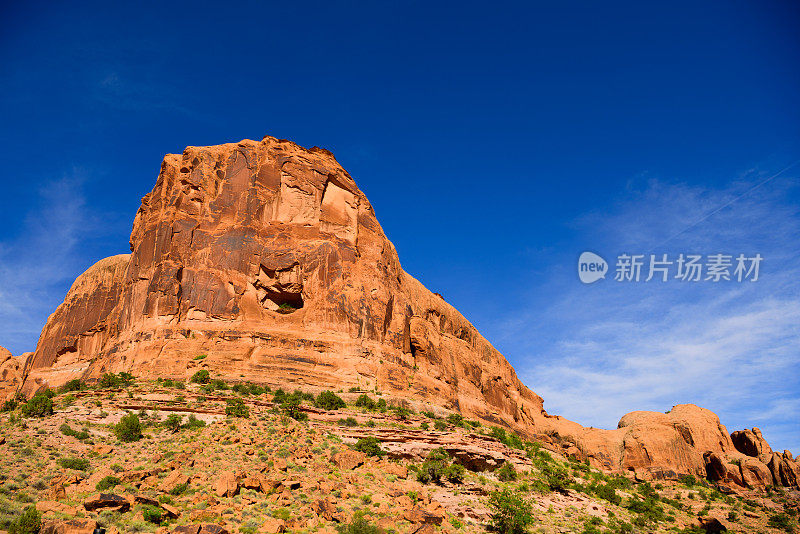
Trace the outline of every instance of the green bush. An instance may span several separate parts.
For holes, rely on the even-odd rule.
[[[180,430],[182,423],[182,416],[173,413],[168,416],[165,420],[163,424],[168,430],[172,432],[176,432]]]
[[[280,407],[284,415],[298,421],[304,421],[308,419],[308,415],[300,409],[301,400],[293,395],[283,397],[284,400],[281,402]]]
[[[226,408],[225,413],[229,416],[241,418],[249,418],[249,409],[242,399],[237,398],[235,399],[228,399]]]
[[[87,389],[86,384],[82,380],[78,379],[72,379],[67,382],[60,388],[60,392],[63,393],[69,392],[80,391]]]
[[[60,430],[64,435],[74,437],[77,439],[82,440],[88,439],[90,435],[86,430],[77,431],[71,428],[68,424],[65,423],[60,426]]]
[[[567,470],[561,465],[554,462],[550,463],[545,463],[540,466],[545,482],[551,491],[556,491],[563,492],[567,490],[572,481],[572,478]]]
[[[109,475],[100,480],[96,485],[96,489],[99,491],[103,491],[108,490],[120,484],[121,484],[121,480],[115,476]]]
[[[491,516],[490,525],[493,531],[503,534],[523,534],[527,532],[529,527],[533,522],[533,515],[531,505],[522,497],[507,487],[501,490],[492,492],[489,498],[488,505],[491,512]]]
[[[190,378],[190,382],[200,384],[208,384],[210,381],[210,374],[208,370],[199,370]]]
[[[162,513],[161,509],[154,506],[144,506],[142,509],[142,514],[145,521],[156,524],[160,524],[162,519]]]
[[[19,402],[15,399],[10,399],[5,401],[0,409],[0,411],[5,412],[13,411],[17,407],[18,403]]]
[[[355,407],[362,407],[368,410],[375,410],[376,406],[376,402],[366,394],[361,394],[357,399],[355,403]]]
[[[9,524],[9,534],[38,534],[42,527],[41,514],[34,506],[28,506],[18,518]]]
[[[133,413],[123,416],[118,424],[114,426],[114,433],[119,440],[125,442],[134,442],[139,440],[143,437],[141,425],[139,417]]]
[[[340,534],[383,534],[383,530],[365,519],[361,513],[356,513],[350,522],[341,525],[337,525],[337,532]]]
[[[169,492],[171,495],[176,496],[180,495],[184,493],[185,493],[188,488],[188,483],[181,483],[172,488]]]
[[[491,432],[491,436],[510,448],[514,448],[524,450],[525,448],[524,444],[520,438],[513,432],[508,432],[504,429],[499,427],[492,427]]]
[[[370,456],[375,456],[380,457],[385,455],[385,451],[383,451],[377,438],[373,437],[366,437],[364,438],[359,438],[354,446],[355,450],[362,452]]]
[[[90,468],[90,464],[88,460],[81,458],[60,458],[58,461],[59,465],[64,468],[82,471],[86,471]]]
[[[445,469],[445,478],[451,482],[456,484],[460,484],[463,482],[466,472],[466,470],[462,464],[453,463]]]
[[[414,414],[412,410],[404,406],[397,405],[399,406],[393,406],[391,409],[397,417],[404,421],[406,421],[410,416]]]
[[[497,469],[496,474],[499,480],[505,482],[513,481],[517,479],[517,473],[514,467],[510,462],[506,461],[501,467]]]
[[[784,530],[787,532],[794,532],[793,521],[787,514],[783,513],[779,513],[770,516],[768,522],[768,526],[772,528]]]
[[[331,391],[324,391],[318,395],[314,403],[315,407],[327,410],[333,410],[345,408],[346,404],[344,400]]]
[[[435,420],[434,423],[434,429],[438,431],[443,431],[447,429],[447,425],[444,421],[440,420]]]
[[[122,372],[117,375],[113,373],[106,373],[102,375],[97,384],[97,387],[103,389],[126,387],[134,380],[134,376],[126,372]]]
[[[601,498],[608,501],[613,504],[617,505],[621,504],[622,499],[616,492],[614,487],[610,484],[598,484],[590,486],[591,491],[596,495]]]
[[[38,394],[22,406],[21,410],[24,417],[44,417],[53,414],[53,404],[52,400],[48,395]]]
[[[349,427],[354,427],[358,426],[358,423],[356,419],[352,417],[349,417],[345,418],[341,418],[338,423],[339,425]]]
[[[448,468],[450,465],[450,457],[444,448],[439,447],[431,451],[424,462],[416,468],[417,480],[424,484],[432,482],[439,483],[442,478],[446,476]]]
[[[698,480],[694,475],[688,474],[679,476],[679,482],[687,487],[692,488],[698,485]]]
[[[448,423],[454,426],[461,427],[464,423],[463,416],[458,413],[451,413],[446,418]]]
[[[196,429],[205,427],[206,425],[205,421],[196,418],[194,414],[190,414],[185,425],[186,428],[191,429]]]

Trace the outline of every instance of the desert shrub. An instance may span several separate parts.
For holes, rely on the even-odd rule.
[[[784,513],[776,514],[770,516],[768,522],[768,526],[772,528],[784,530],[787,532],[794,532],[793,521],[788,515]]]
[[[598,484],[590,486],[590,488],[593,493],[599,497],[610,502],[611,503],[617,505],[621,504],[622,499],[616,492],[614,488],[611,484]]]
[[[654,498],[650,497],[643,499],[632,497],[624,506],[629,510],[639,516],[634,519],[634,524],[638,526],[645,526],[649,524],[656,523],[665,519],[665,515],[663,511],[663,507]]]
[[[501,467],[497,469],[496,474],[499,480],[505,482],[516,480],[517,476],[517,473],[514,467],[510,462],[506,461]]]
[[[142,515],[145,521],[152,523],[157,524],[161,523],[162,517],[162,510],[154,506],[144,506],[142,509]]]
[[[28,506],[18,518],[11,522],[8,526],[9,534],[38,534],[42,527],[41,514],[34,506]]]
[[[404,406],[399,405],[391,407],[391,409],[397,417],[404,421],[408,419],[408,418],[415,413],[410,409]]]
[[[235,399],[228,399],[226,408],[225,413],[229,416],[241,418],[249,418],[249,409],[242,399],[237,398]]]
[[[503,534],[523,534],[527,532],[528,528],[533,522],[533,517],[531,505],[521,496],[507,487],[501,490],[492,492],[489,498],[488,505],[491,512],[491,516],[490,525],[493,531]]]
[[[448,423],[454,426],[459,427],[463,425],[464,421],[462,415],[458,413],[451,413],[446,418]]]
[[[85,383],[79,379],[72,379],[65,383],[59,390],[62,393],[80,391],[87,389],[87,387]]]
[[[90,464],[88,460],[81,458],[70,458],[60,458],[58,461],[59,465],[64,468],[82,471],[86,471],[90,468]]]
[[[176,496],[180,495],[184,493],[185,493],[188,488],[188,483],[181,483],[172,488],[169,492],[171,495]]]
[[[385,400],[386,399],[379,399],[376,404],[376,409],[383,413],[384,412],[385,412],[387,408],[387,404]]]
[[[356,419],[352,417],[349,417],[345,418],[340,418],[338,424],[340,425],[348,427],[354,427],[358,426],[358,423]]]
[[[355,403],[355,407],[362,407],[368,410],[374,410],[376,407],[376,402],[366,394],[361,394],[357,399]]]
[[[354,447],[355,450],[362,452],[370,456],[382,457],[385,453],[381,447],[378,439],[374,437],[366,437],[364,438],[359,438]]]
[[[440,420],[435,420],[434,423],[434,429],[438,431],[443,431],[447,429],[447,425],[444,421]]]
[[[210,374],[208,370],[203,369],[198,371],[192,375],[189,382],[200,384],[208,384],[210,381]]]
[[[416,469],[417,480],[422,483],[440,482],[442,478],[448,478],[448,474],[452,472],[456,480],[458,477],[458,467],[454,470],[450,469],[451,465],[450,456],[444,448],[439,447],[431,451],[425,461],[419,466]],[[463,479],[463,472],[460,477]]]
[[[135,379],[130,373],[122,372],[118,374],[110,373],[104,373],[98,381],[97,387],[103,389],[126,387]]]
[[[176,432],[180,430],[182,423],[182,416],[173,413],[168,416],[163,423],[166,429],[172,432]]]
[[[308,415],[300,409],[301,400],[293,395],[285,396],[283,401],[281,402],[280,407],[284,415],[298,421],[304,421],[308,419]]]
[[[361,514],[356,513],[349,523],[336,526],[338,534],[383,534],[383,530],[377,526],[371,523]]]
[[[544,463],[540,468],[545,482],[550,490],[562,492],[566,491],[572,481],[572,478],[567,470],[560,464],[553,462],[551,463]]]
[[[191,429],[196,429],[205,427],[206,425],[205,421],[196,418],[194,414],[190,414],[185,425],[186,428]]]
[[[453,463],[446,468],[444,476],[449,481],[456,484],[459,484],[463,482],[466,472],[464,465]]]
[[[82,440],[88,439],[90,435],[86,430],[77,431],[71,428],[68,424],[65,423],[60,426],[60,430],[64,435],[74,437],[77,439]]]
[[[44,417],[53,414],[53,404],[52,400],[49,396],[42,394],[38,394],[22,406],[21,410],[24,417]]]
[[[123,416],[118,424],[114,426],[114,433],[119,440],[125,442],[134,442],[139,440],[143,437],[141,425],[139,417],[133,413]]]
[[[5,412],[13,411],[18,405],[18,401],[15,399],[10,399],[5,401],[0,409],[0,411]]]
[[[120,484],[121,484],[121,480],[115,476],[109,475],[100,480],[96,485],[96,489],[99,491],[102,491],[110,489]]]
[[[201,354],[197,356],[192,359],[196,361],[203,360],[208,357],[207,356],[206,354]]]
[[[687,487],[691,488],[695,487],[698,483],[697,479],[694,475],[688,474],[679,476],[679,482]]]
[[[430,427],[428,422],[426,421],[424,421],[420,424],[420,428],[423,430],[429,430]]]
[[[314,403],[316,407],[326,410],[334,410],[347,407],[345,401],[337,395],[331,391],[324,391],[318,395]]]
[[[504,429],[499,427],[492,427],[490,435],[505,445],[509,447],[524,450],[525,448],[524,444],[520,438],[513,432],[508,432]]]

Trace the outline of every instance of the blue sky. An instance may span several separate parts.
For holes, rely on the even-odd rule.
[[[624,412],[639,409],[668,410],[674,403],[693,402],[718,412],[729,430],[758,425],[775,448],[800,451],[800,332],[800,165],[767,180],[800,158],[800,7],[796,2],[621,3],[349,2],[333,3],[147,3],[5,3],[0,18],[0,145],[3,149],[3,208],[0,212],[0,343],[16,354],[33,349],[41,327],[77,275],[101,257],[124,252],[140,198],[152,188],[162,156],[188,145],[208,145],[270,135],[331,149],[369,197],[406,270],[458,307],[513,363],[526,383],[545,398],[545,408],[590,426],[613,427]],[[609,278],[587,287],[577,281],[575,260],[586,249],[612,260],[621,252],[762,254],[765,259],[757,283],[617,283]]]

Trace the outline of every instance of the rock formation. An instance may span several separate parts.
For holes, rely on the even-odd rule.
[[[633,471],[645,477],[668,477],[680,473],[707,474],[704,453],[739,454],[715,414],[692,405],[679,405],[668,413],[634,412],[625,416],[615,430],[590,429],[544,412],[542,399],[522,384],[510,364],[457,310],[402,270],[394,247],[384,235],[369,201],[329,151],[317,147],[307,150],[288,141],[266,137],[260,142],[250,140],[210,147],[193,147],[165,157],[154,189],[144,197],[134,220],[129,253],[103,259],[77,278],[63,302],[47,321],[34,353],[25,360],[21,390],[28,395],[45,386],[56,387],[73,378],[96,379],[104,373],[126,371],[143,378],[169,377],[185,379],[201,368],[226,379],[314,390],[348,388],[376,389],[397,400],[421,407],[437,406],[547,440],[575,456],[611,471]],[[789,480],[791,469],[780,457],[768,471]],[[766,475],[757,465],[748,481]],[[769,449],[757,446],[758,455]]]

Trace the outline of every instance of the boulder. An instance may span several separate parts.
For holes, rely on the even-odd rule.
[[[743,487],[742,477],[738,466],[730,463],[720,454],[712,452],[707,452],[703,455],[706,465],[706,474],[708,479],[715,482],[732,483]]]
[[[237,476],[232,472],[228,471],[224,471],[219,474],[214,486],[216,495],[219,497],[232,497],[238,494],[239,490],[239,482]]]
[[[281,533],[286,532],[286,524],[284,520],[280,519],[272,518],[267,518],[261,525],[258,530],[258,533],[263,534],[277,534]]]
[[[771,456],[772,452],[771,448],[763,437],[759,428],[755,428],[735,431],[731,434],[731,439],[736,449],[743,454],[752,457]]]
[[[92,519],[77,518],[79,519],[61,520],[45,521],[39,534],[92,534],[98,526],[97,522]]]
[[[331,458],[332,463],[341,469],[347,470],[351,470],[362,465],[366,460],[367,457],[365,453],[349,449],[344,449],[332,455]]]
[[[84,508],[88,511],[93,511],[101,509],[110,509],[114,511],[125,512],[130,509],[131,503],[124,497],[116,494],[108,493],[101,493],[88,497],[83,503]]]
[[[763,487],[770,486],[774,484],[773,476],[769,468],[762,462],[755,458],[747,457],[740,460],[740,468],[742,480],[747,487]]]

